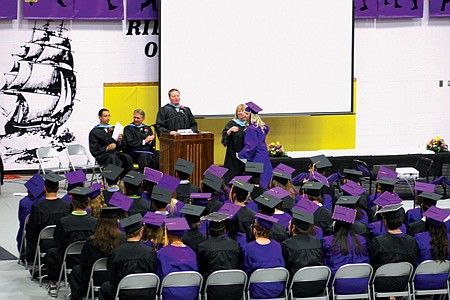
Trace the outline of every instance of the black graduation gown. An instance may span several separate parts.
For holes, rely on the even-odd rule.
[[[56,248],[49,249],[46,260],[48,276],[50,280],[57,281],[60,271],[60,269],[65,250],[71,243],[78,241],[84,241],[96,231],[97,219],[89,215],[75,215],[71,214],[60,219],[56,226],[54,233],[54,239],[57,246]],[[70,256],[67,262],[68,268],[71,268],[79,262],[79,257]]]
[[[239,126],[234,120],[230,120],[225,126],[222,132],[222,143],[226,148],[226,152],[224,162],[224,167],[228,168],[228,172],[224,175],[224,179],[225,183],[227,183],[236,176],[242,175],[245,170],[245,164],[236,157],[236,153],[240,152],[244,146],[244,130],[245,126]],[[229,137],[226,132],[233,126],[237,126],[239,129],[239,131],[231,133]]]
[[[196,229],[190,229],[184,234],[182,238],[182,242],[188,246],[197,253],[198,253],[198,245],[203,242],[207,240],[206,236],[198,230]]]
[[[47,226],[52,225],[56,225],[61,218],[70,214],[71,212],[71,204],[59,198],[54,200],[45,200],[38,202],[32,206],[28,223],[26,227],[27,235],[26,233],[27,245],[27,262],[33,262],[37,244],[38,237],[41,230]],[[50,241],[41,245],[44,252],[50,248],[56,245],[54,241]]]
[[[242,261],[242,254],[240,246],[238,242],[228,237],[222,236],[217,237],[212,237],[198,245],[198,259],[200,272],[206,277],[217,270],[240,269]]]
[[[326,207],[322,206],[314,212],[314,225],[319,227],[322,229],[324,236],[331,235],[332,233],[331,225],[332,223],[332,217],[331,213]]]
[[[322,249],[321,240],[308,235],[298,234],[282,242],[282,249],[286,267],[290,273],[291,278],[301,268],[309,266],[316,266],[323,265],[324,261]],[[300,283],[295,283],[293,289],[295,297],[312,297],[317,296],[325,289],[326,282],[314,281],[316,282]]]
[[[190,194],[193,193],[197,193],[201,190],[197,186],[187,181],[188,182],[180,182],[176,190],[176,199],[183,202],[184,203],[188,203],[190,198]]]
[[[278,243],[282,243],[284,241],[288,238],[287,229],[282,225],[278,223],[274,223],[272,228],[270,231],[270,233],[269,238],[278,242]]]
[[[409,225],[407,229],[408,235],[413,236],[416,234],[427,231],[426,224],[427,223],[422,220],[418,220],[410,224]]]
[[[120,146],[112,137],[114,126],[107,128],[96,126],[90,131],[89,136],[89,148],[92,155],[97,160],[98,164],[105,166],[109,164],[113,164],[122,167],[126,169],[132,169],[133,165],[132,158],[128,154],[120,152]],[[106,150],[107,146],[112,143],[116,143],[117,147],[113,150]]]
[[[150,212],[150,202],[145,199],[141,197],[138,197],[132,196],[133,202],[128,211],[128,215],[131,216],[135,214],[140,213],[143,217],[149,210]]]
[[[151,129],[148,125],[142,124],[142,126],[136,126],[132,123],[124,127],[124,133],[122,142],[126,153],[128,153],[132,158],[134,163],[137,163],[139,166],[139,171],[142,173],[145,167],[150,167],[154,168],[154,162],[152,154],[144,153],[138,153],[134,151],[148,151],[154,153],[154,140],[150,142],[143,145],[143,141],[149,136],[154,135]]]
[[[154,250],[146,246],[140,242],[128,242],[128,241],[112,251],[108,259],[108,263],[107,263],[110,281],[103,283],[101,290],[100,297],[102,299],[114,299],[117,287],[121,279],[130,274],[143,273],[156,273],[156,254]],[[152,299],[156,296],[150,296],[155,294],[157,290],[143,289],[141,290],[128,290],[121,292],[121,296],[123,296],[127,299]]]
[[[220,201],[215,199],[210,199],[207,204],[207,206],[206,206],[209,212],[209,213],[216,212],[223,206],[223,202]]]
[[[178,112],[175,108],[169,104],[164,105],[166,106],[161,107],[157,115],[156,123],[155,127],[158,134],[161,132],[168,133],[171,131],[176,131],[180,129],[192,129],[192,131],[196,132],[198,131],[197,124],[191,110],[187,107],[180,108]]]
[[[251,199],[253,199],[253,200],[257,198],[261,195],[266,191],[266,189],[260,186],[254,186],[254,187],[251,193],[250,194]]]
[[[413,237],[406,235],[393,235],[389,233],[383,234],[385,235],[375,237],[372,242],[371,261],[372,265],[375,269],[387,263],[408,262],[415,266],[417,258],[417,249],[415,240]],[[408,281],[408,278],[402,277],[396,277],[388,278],[384,277],[375,281],[376,289],[378,291],[401,291],[406,285]]]

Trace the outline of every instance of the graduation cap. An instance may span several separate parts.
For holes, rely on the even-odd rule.
[[[231,185],[236,181],[234,180],[239,180],[241,182],[246,183],[253,177],[249,175],[243,175],[241,176],[236,176],[227,183]]]
[[[203,174],[204,175],[205,175],[206,177],[207,173],[211,173],[216,176],[222,178],[228,170],[227,168],[218,166],[213,164],[207,168]]]
[[[377,182],[381,185],[390,186],[395,186],[395,184],[400,180],[396,178],[387,177],[383,177],[378,179],[377,178]],[[390,170],[389,168],[388,170]]]
[[[160,187],[159,184],[155,186],[154,186],[152,191],[151,198],[154,200],[169,204],[171,201],[173,193],[173,191]]]
[[[164,174],[162,172],[151,168],[146,167],[145,166],[144,171],[145,180],[153,182],[157,184],[160,181]]]
[[[207,205],[208,201],[212,196],[212,193],[191,193],[190,195],[190,199],[191,199],[193,204],[205,206]]]
[[[351,169],[343,169],[343,171],[345,178],[350,179],[354,181],[360,181],[361,177],[363,176],[363,172],[359,170]]]
[[[180,182],[180,180],[170,175],[166,174],[164,174],[157,186],[174,192],[177,188]]]
[[[168,217],[162,214],[158,214],[153,212],[147,212],[142,219],[142,222],[146,224],[148,226],[155,228],[161,227],[164,223],[164,220]]]
[[[94,189],[83,187],[76,187],[69,191],[68,192],[68,193],[73,195],[88,196],[93,190]],[[88,197],[85,198],[88,199]]]
[[[181,172],[191,175],[195,167],[195,164],[191,162],[181,158],[178,158],[178,159],[175,166],[175,170]]]
[[[377,178],[397,178],[397,172],[394,170],[388,168],[384,166],[380,166],[379,170],[377,174]]]
[[[266,215],[261,213],[257,213],[254,217],[257,223],[261,226],[267,229],[270,229],[274,226],[272,225],[278,222],[278,221],[279,220],[271,216]]]
[[[332,167],[332,163],[329,160],[325,155],[317,155],[319,156],[314,156],[309,158],[312,163],[317,169],[321,169],[325,168]]]
[[[141,228],[142,228],[142,217],[140,213],[138,213],[128,217],[121,220],[120,219],[120,224],[127,234],[131,234],[131,233],[135,232]]]
[[[336,202],[335,204],[338,205],[353,205],[357,204],[360,198],[360,196],[341,196]]]
[[[186,219],[182,217],[178,218],[166,218],[165,221],[166,229],[169,234],[179,236],[183,236],[185,232],[186,231],[190,229],[190,228]]]
[[[304,189],[308,195],[317,197],[320,196],[322,187],[324,186],[324,184],[320,182],[308,181],[309,182],[305,182],[302,186],[302,189]]]
[[[92,190],[89,194],[89,198],[92,199],[96,198],[97,197],[101,194],[102,188],[104,188],[105,187],[101,184],[99,183],[95,183],[88,187],[92,189]]]
[[[293,215],[291,216],[293,217],[292,222],[297,226],[306,231],[310,224],[314,224],[314,214],[307,211],[293,208],[295,209],[292,210]]]
[[[47,180],[51,182],[57,183],[65,178],[55,173],[47,173],[42,175],[42,176],[47,182]]]
[[[124,176],[122,180],[125,182],[130,184],[134,186],[139,186],[145,178],[146,177],[142,174],[138,172],[131,170],[133,171],[130,171]]]
[[[229,215],[229,219],[231,220],[235,219],[236,216],[239,211],[242,207],[242,206],[230,203],[224,203],[223,206],[216,212],[223,214]]]
[[[110,180],[115,181],[116,181],[124,170],[124,169],[118,166],[111,164],[110,164],[106,166],[100,174],[103,177]]]
[[[427,211],[426,211],[422,214],[427,218],[427,222],[436,226],[441,226],[445,224],[450,218],[450,212],[435,206],[430,206]]]
[[[430,206],[432,205],[436,205],[436,202],[442,198],[442,196],[438,194],[430,192],[422,192],[418,197],[420,198],[422,202]]]
[[[256,162],[251,162],[247,161],[247,162],[245,165],[245,172],[255,174],[259,174],[263,173],[264,169],[264,163]]]
[[[223,221],[227,220],[231,216],[229,215],[217,212],[213,212],[203,217],[203,219],[209,221],[209,227],[213,229],[220,230],[226,229],[225,228],[225,224]]]
[[[337,205],[336,205],[333,212],[332,219],[338,221],[353,224],[356,218],[357,210],[355,209],[345,207]]]
[[[180,213],[183,213],[188,222],[196,223],[200,221],[200,217],[206,208],[207,207],[197,205],[187,204],[186,202],[180,211]]]
[[[398,203],[400,204],[395,204],[387,205],[378,210],[377,210],[376,214],[383,214],[383,217],[388,220],[389,220],[402,217],[401,216],[400,209],[403,205],[402,203]]]
[[[266,193],[275,197],[279,199],[282,199],[290,195],[290,192],[280,187],[275,187],[265,191],[265,193]]]
[[[248,107],[246,107],[245,111],[250,112],[254,114],[257,114],[262,111],[262,108],[261,108],[257,105],[251,101],[244,104]]]
[[[388,205],[398,204],[402,203],[402,199],[400,199],[397,195],[386,191],[377,198],[374,202],[374,203],[382,208]]]
[[[87,179],[85,173],[84,174],[83,170],[75,170],[77,171],[68,172],[64,174],[67,181],[70,185],[72,185],[85,182]]]
[[[417,181],[415,184],[414,189],[415,191],[420,192],[429,192],[434,193],[435,191],[435,184],[428,183],[422,182]]]
[[[130,208],[133,202],[133,199],[130,198],[123,194],[119,192],[114,192],[108,204],[117,207],[119,207],[125,211],[128,211]]]
[[[102,207],[104,208],[100,208],[100,217],[102,218],[106,218],[110,219],[117,218],[119,217],[123,210],[119,207]]]
[[[313,179],[314,179],[326,186],[329,187],[330,185],[327,178],[325,176],[314,170],[313,169],[312,175]]]
[[[243,182],[239,180],[235,180],[233,184],[234,187],[237,188],[241,189],[248,192],[252,192],[254,188],[254,186],[253,185],[246,182]]]
[[[272,173],[274,177],[282,178],[284,179],[291,180],[292,178],[292,174],[295,170],[295,168],[293,168],[282,163],[280,163],[273,169]]]
[[[290,196],[287,196],[282,199],[283,201],[282,208],[290,211],[295,205],[296,204],[294,199]]]
[[[43,178],[39,174],[35,174],[24,184],[27,189],[35,198],[42,194],[44,192],[44,188],[45,182]]]
[[[272,195],[267,193],[267,191],[261,195],[254,199],[255,202],[267,207],[271,208],[271,209],[275,208],[278,204],[282,202],[282,200]]]
[[[305,197],[301,197],[300,199],[294,207],[294,209],[305,211],[310,213],[313,214],[318,210],[320,206]]]
[[[353,196],[357,196],[361,195],[366,191],[364,187],[363,187],[357,183],[351,180],[348,180],[345,184],[341,186],[341,190],[349,195]]]
[[[210,187],[214,190],[216,191],[220,191],[223,182],[222,178],[217,176],[210,172],[207,172],[203,180],[203,184],[204,184]]]

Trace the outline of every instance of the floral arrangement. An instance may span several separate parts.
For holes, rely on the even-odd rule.
[[[275,142],[272,142],[270,143],[268,148],[269,156],[272,157],[286,157],[287,155],[282,144],[281,145],[279,141]]]
[[[436,153],[439,152],[447,152],[448,150],[448,146],[444,140],[438,136],[432,139],[427,143],[426,148],[427,150],[431,150]]]

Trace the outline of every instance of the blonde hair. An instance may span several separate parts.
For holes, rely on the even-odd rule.
[[[100,195],[94,198],[89,200],[88,207],[88,208],[90,211],[91,216],[98,218],[99,218],[101,210],[101,208],[105,207],[106,205],[104,201],[104,197],[102,193]]]
[[[289,192],[290,192],[292,198],[295,199],[296,195],[296,191],[294,185],[293,185],[291,180],[288,180],[286,184],[287,185],[284,185],[275,179],[272,178],[270,186],[272,187],[270,188],[276,187],[280,187]]]
[[[242,110],[245,110],[246,106],[247,105],[241,104],[240,104],[236,107],[235,114],[235,118],[238,118],[238,112]]]
[[[263,132],[265,131],[265,124],[262,120],[258,114],[251,113],[250,120],[249,124],[255,124],[255,126],[260,127]]]

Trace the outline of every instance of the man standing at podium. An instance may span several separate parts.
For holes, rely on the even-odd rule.
[[[172,135],[176,135],[178,129],[190,129],[194,132],[198,132],[197,124],[193,115],[190,109],[180,104],[180,92],[176,89],[171,89],[168,93],[170,103],[166,104],[165,106],[161,107],[157,115],[155,127],[158,134],[158,136],[160,132],[169,133]]]

